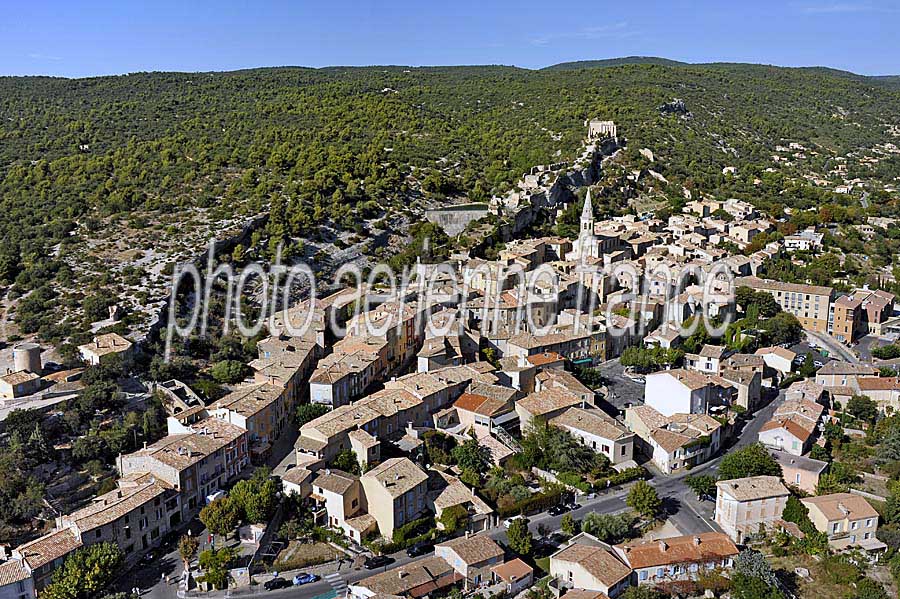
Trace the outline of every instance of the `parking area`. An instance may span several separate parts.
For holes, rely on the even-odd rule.
[[[632,380],[625,375],[624,368],[617,358],[603,363],[597,368],[603,376],[606,383],[606,399],[616,410],[623,410],[629,406],[643,404],[644,392],[644,384],[638,380]]]

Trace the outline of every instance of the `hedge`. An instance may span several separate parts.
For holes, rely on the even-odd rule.
[[[505,517],[515,515],[539,512],[558,504],[563,491],[560,487],[549,491],[537,493],[528,498],[512,504],[504,508],[499,509],[499,517]]]
[[[607,482],[609,487],[615,486],[636,480],[649,478],[649,472],[641,466],[636,466],[616,473],[604,478],[595,481],[594,488],[600,490],[607,488]]]

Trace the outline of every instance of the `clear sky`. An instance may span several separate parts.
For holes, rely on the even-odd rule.
[[[652,55],[691,62],[720,61],[765,63],[789,66],[825,65],[864,74],[900,74],[900,0],[676,0],[588,1],[400,0],[392,1],[296,0],[292,1],[184,0],[4,0],[0,5],[0,75],[42,74],[75,77],[143,71],[204,71],[287,65],[315,66],[389,64],[416,65],[503,64],[534,68],[564,61],[639,55]]]

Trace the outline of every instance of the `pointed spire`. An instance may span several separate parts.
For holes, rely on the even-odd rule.
[[[581,216],[581,221],[593,221],[593,214],[590,187],[588,189]]]

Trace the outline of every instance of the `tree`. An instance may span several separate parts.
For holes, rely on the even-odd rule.
[[[359,475],[361,470],[359,462],[356,454],[353,450],[345,449],[336,454],[331,463],[332,467],[355,475]]]
[[[567,513],[562,517],[560,526],[563,533],[568,536],[574,536],[577,532],[577,524],[574,518],[571,513]]]
[[[777,587],[768,585],[761,579],[740,573],[736,573],[731,577],[733,582],[731,596],[734,599],[784,599],[784,595]]]
[[[438,520],[445,531],[451,534],[457,531],[468,518],[468,511],[461,505],[454,505],[443,510]]]
[[[734,568],[736,573],[761,580],[766,586],[775,586],[778,582],[773,570],[763,554],[757,551],[750,549],[745,549],[739,553],[734,562]]]
[[[876,403],[868,397],[859,395],[853,395],[846,405],[846,410],[855,417],[866,422],[870,423],[874,421],[878,415],[878,408]]]
[[[248,368],[244,363],[237,360],[233,360],[229,359],[220,361],[214,364],[209,372],[217,382],[225,384],[233,384],[242,381],[248,373]]]
[[[667,595],[655,589],[648,585],[640,585],[638,586],[631,586],[627,587],[621,596],[622,599],[666,599]]]
[[[807,353],[800,367],[799,372],[800,376],[804,378],[809,378],[814,377],[816,373],[816,369],[813,358],[811,353]]]
[[[452,457],[463,472],[468,471],[479,475],[487,471],[491,463],[490,450],[476,439],[470,437],[460,445],[453,448],[451,452]]]
[[[188,569],[191,561],[196,554],[199,547],[199,541],[196,537],[189,535],[183,535],[179,541],[178,548],[179,554],[183,561],[185,570]]]
[[[211,533],[218,535],[226,536],[234,531],[240,522],[240,509],[238,505],[228,497],[221,497],[216,499],[202,509],[199,515],[201,521]]]
[[[685,483],[699,496],[714,496],[716,493],[716,478],[710,475],[700,475],[696,476],[690,475],[685,478]]]
[[[221,590],[228,588],[229,575],[228,566],[236,557],[234,550],[227,547],[216,550],[211,549],[202,552],[199,557],[199,564],[204,573],[198,580],[208,583],[214,588]]]
[[[654,518],[660,509],[662,504],[657,492],[650,484],[643,480],[640,480],[630,489],[626,499],[626,504],[644,517],[649,518]]]
[[[528,528],[528,521],[524,518],[516,518],[511,523],[507,533],[510,548],[517,553],[524,556],[530,555],[532,550],[533,537]]]
[[[115,544],[103,542],[78,550],[67,558],[62,566],[53,573],[52,583],[41,594],[41,598],[58,599],[93,599],[119,575],[124,562],[124,557],[121,551]]]
[[[328,406],[322,404],[309,403],[298,406],[296,413],[296,423],[298,428],[311,421],[329,412]]]
[[[626,514],[617,515],[611,514],[604,514],[592,512],[586,515],[581,522],[581,530],[596,537],[601,541],[613,544],[618,543],[627,538],[631,530],[632,518]]]
[[[769,475],[774,476],[781,476],[782,472],[781,467],[762,445],[757,443],[729,453],[723,459],[719,468],[719,480],[729,480],[753,476]]]
[[[855,599],[889,599],[890,596],[881,584],[870,578],[864,578],[856,583],[856,587]]]
[[[235,506],[242,519],[250,523],[263,523],[268,521],[277,506],[277,497],[279,486],[275,479],[271,477],[268,469],[261,469],[256,471],[251,479],[242,480],[235,484],[229,495],[229,499]]]
[[[769,336],[769,341],[774,345],[789,343],[794,343],[799,340],[803,330],[802,326],[794,315],[787,312],[779,312],[779,313],[761,323],[761,328],[767,332]]]

